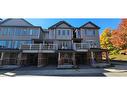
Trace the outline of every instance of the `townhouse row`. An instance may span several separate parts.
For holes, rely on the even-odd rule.
[[[108,55],[108,51],[100,48],[99,33],[99,31],[100,27],[91,22],[88,22],[83,25],[79,27],[75,27],[69,24],[68,22],[64,21],[60,21],[55,24],[51,26],[47,29],[43,29],[43,27],[39,26],[35,26],[30,23],[24,19],[7,19],[0,22],[0,65],[13,64],[23,66],[35,66],[42,67],[48,65],[54,65],[59,68],[66,67],[73,67],[81,65],[93,65],[98,63],[102,63],[102,59],[102,55],[106,54],[105,55],[106,61],[104,62],[103,63],[108,63],[109,61]]]

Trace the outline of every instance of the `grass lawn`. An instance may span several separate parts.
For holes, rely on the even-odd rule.
[[[123,55],[117,54],[119,55],[111,55],[109,56],[111,60],[118,60],[123,61],[127,61],[127,55]]]

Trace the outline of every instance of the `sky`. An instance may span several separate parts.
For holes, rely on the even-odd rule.
[[[98,26],[100,27],[99,33],[100,35],[105,28],[109,28],[116,29],[119,24],[121,21],[121,19],[116,18],[112,19],[114,18],[99,18],[101,19],[97,18],[79,18],[81,19],[77,18],[27,18],[25,19],[34,25],[39,26],[40,26],[45,29],[46,29],[59,21],[63,20],[68,22],[70,24],[75,27],[79,27],[85,23],[88,23],[86,22],[90,21],[94,23]]]

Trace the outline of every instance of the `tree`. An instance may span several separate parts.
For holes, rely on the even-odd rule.
[[[111,29],[110,28],[106,28],[102,33],[100,37],[100,43],[102,48],[110,50],[111,48],[112,50],[112,44],[110,40],[111,36]]]
[[[117,29],[112,31],[111,36],[111,42],[113,45],[115,47],[119,49],[126,49],[127,47],[127,19],[122,19],[122,20]]]

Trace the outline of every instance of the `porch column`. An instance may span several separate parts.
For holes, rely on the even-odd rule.
[[[73,65],[76,66],[75,54],[74,52],[72,58],[73,62]]]
[[[109,54],[106,50],[106,63],[109,63]]]
[[[21,66],[20,65],[22,64],[21,60],[22,58],[22,54],[21,52],[18,54],[17,65]]]
[[[91,52],[91,61],[93,65],[95,63],[94,59],[94,55],[92,51]]]
[[[38,53],[38,63],[37,67],[42,67],[46,65],[47,64],[47,60],[46,55],[42,53]]]
[[[100,63],[101,61],[102,63],[102,52],[99,52],[99,59],[98,57]]]
[[[1,54],[0,63],[0,67],[2,65],[4,57],[4,52],[2,52]]]
[[[90,64],[90,53],[88,51],[86,55],[87,55],[87,64]]]
[[[27,54],[23,53],[21,54],[21,58],[20,63],[21,61],[20,65],[26,65],[27,63]]]
[[[58,56],[58,65],[62,64],[61,63],[61,56],[59,51]]]

